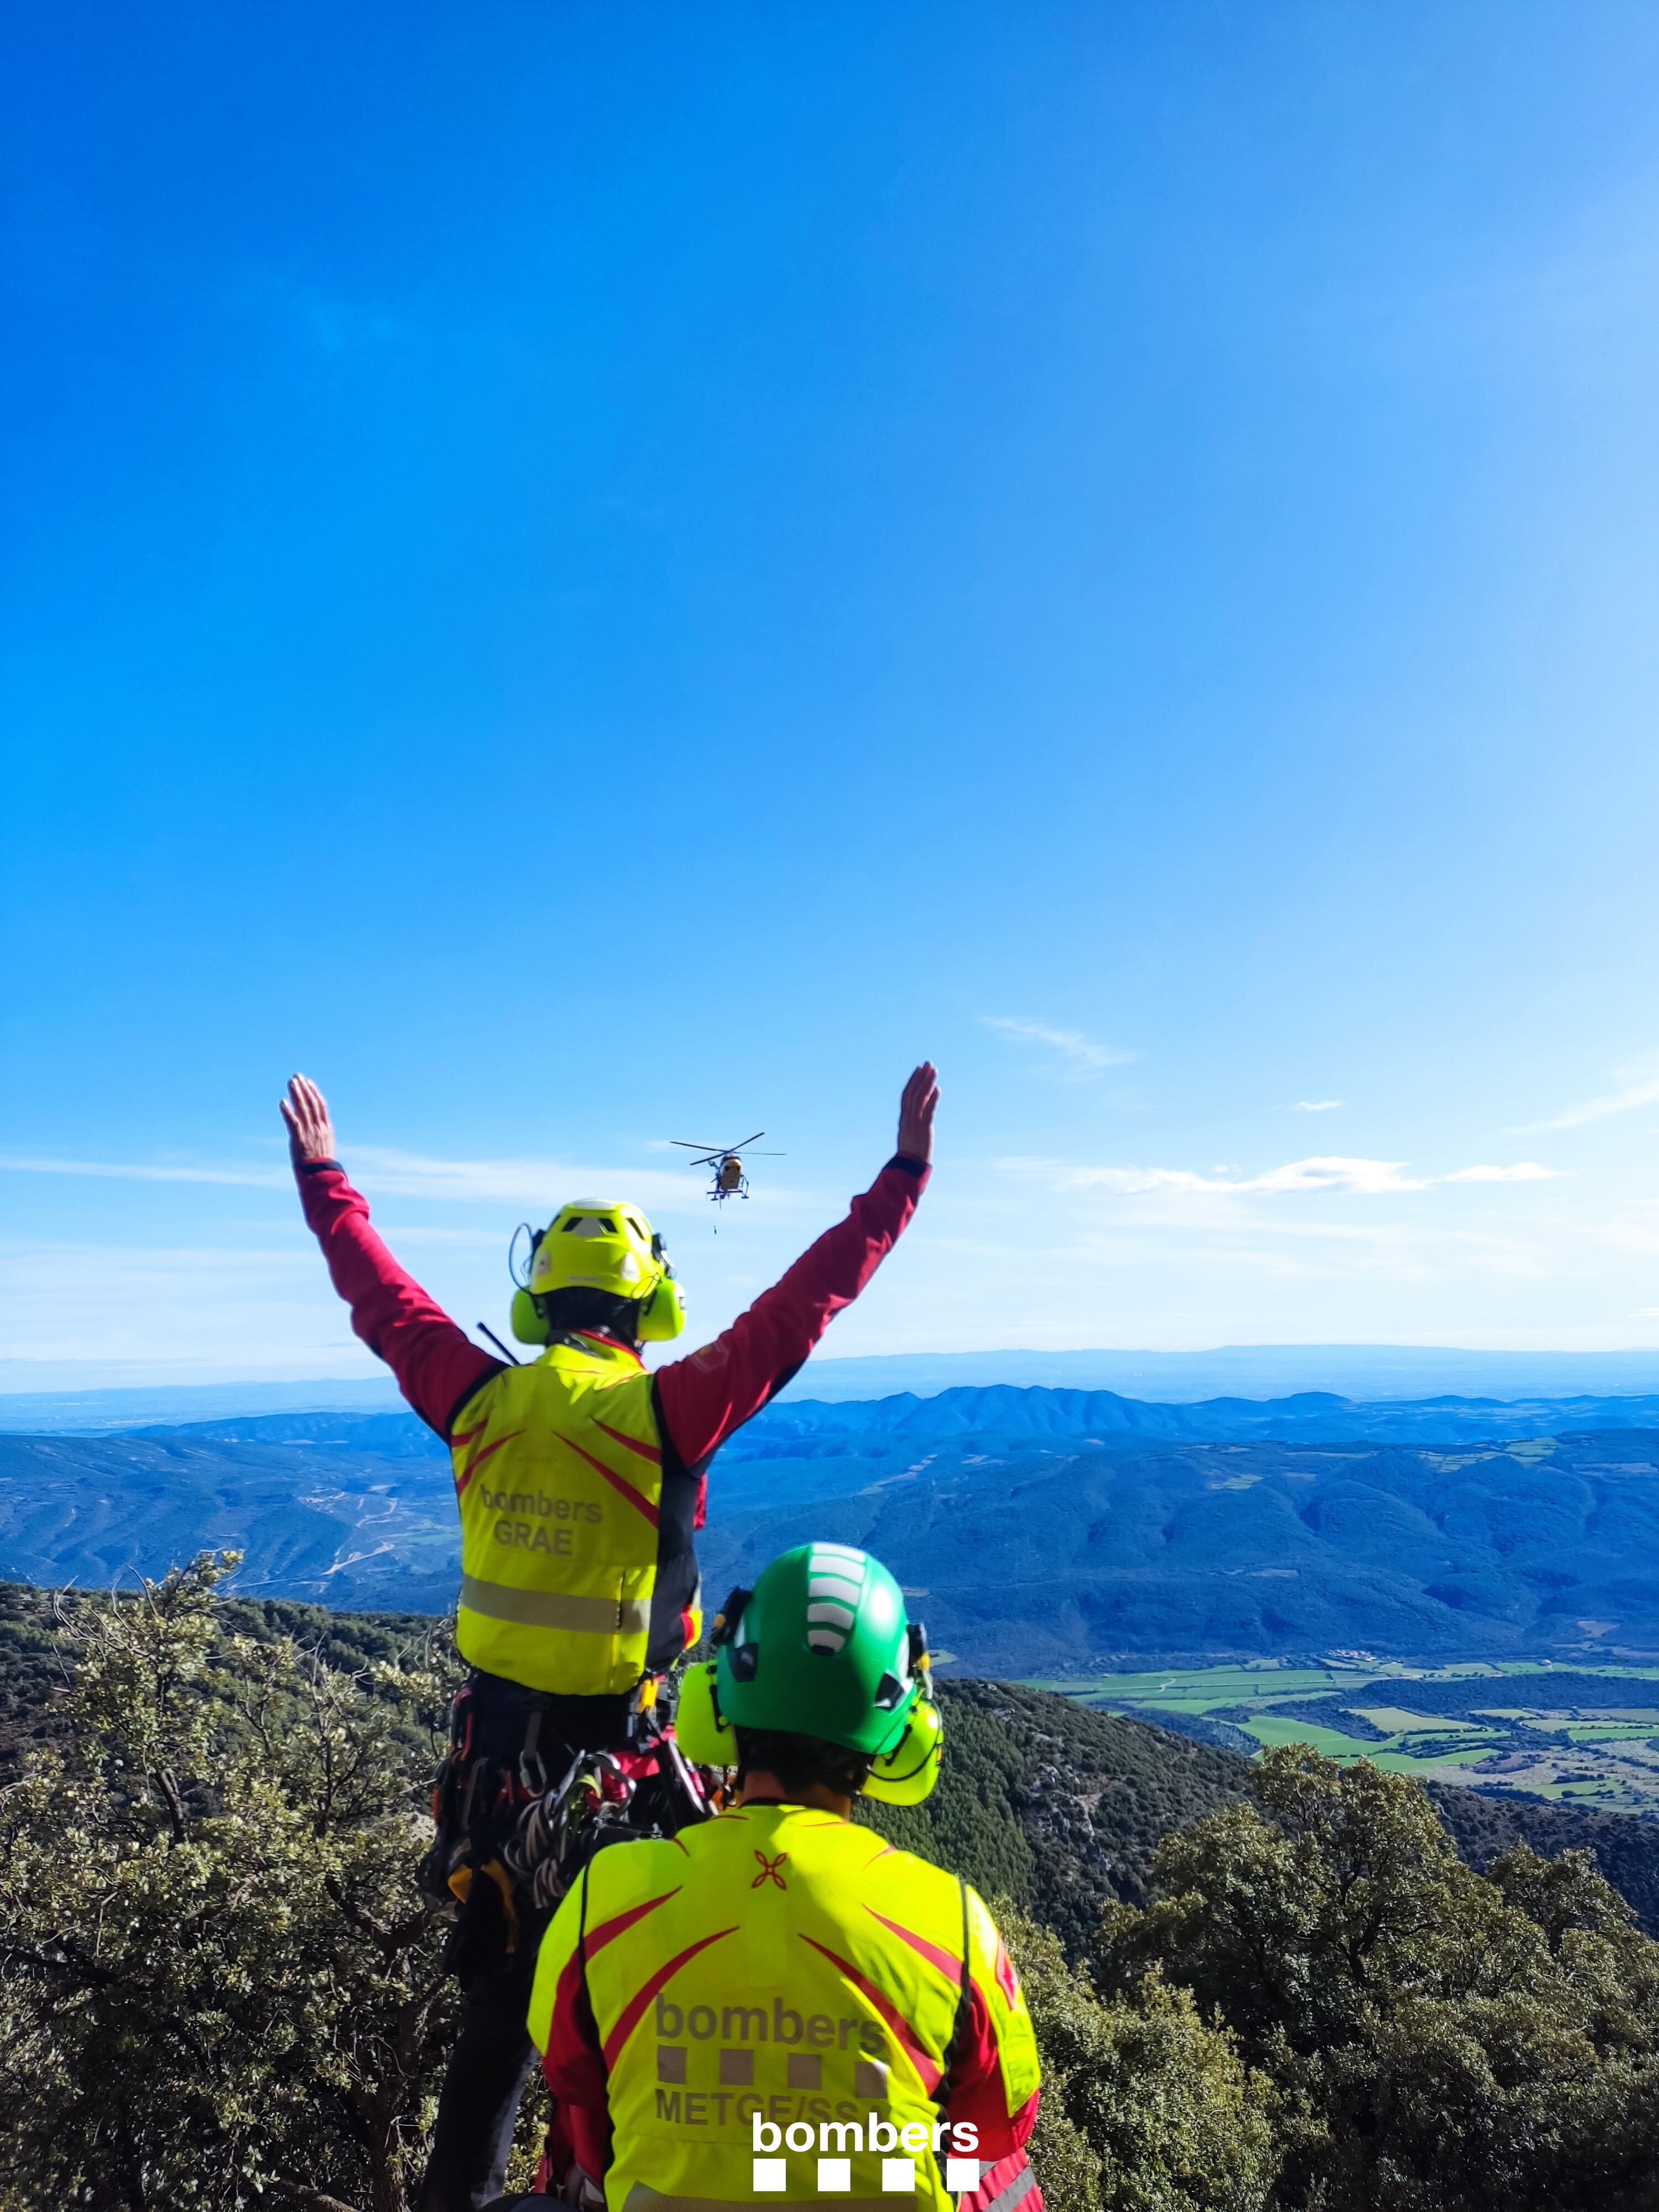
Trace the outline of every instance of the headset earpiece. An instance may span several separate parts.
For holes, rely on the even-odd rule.
[[[939,1710],[926,1694],[918,1697],[910,1708],[904,1730],[895,1747],[875,1759],[861,1793],[876,1801],[900,1804],[918,1804],[929,1796],[937,1784],[942,1756],[944,1725]]]
[[[714,1662],[693,1663],[682,1677],[674,1724],[675,1741],[684,1756],[696,1765],[719,1767],[736,1765],[738,1754],[734,1732],[720,1711],[716,1690]]]
[[[670,1273],[663,1275],[647,1297],[639,1303],[637,1323],[641,1341],[664,1342],[678,1337],[685,1328],[685,1305],[678,1285]]]

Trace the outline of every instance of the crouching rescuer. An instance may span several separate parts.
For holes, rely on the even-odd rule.
[[[427,1869],[434,1893],[462,1901],[447,1959],[463,1984],[463,2018],[442,2091],[418,2212],[473,2212],[501,2192],[522,2089],[535,2057],[524,2023],[538,1940],[582,1844],[571,1790],[641,1804],[643,1825],[668,1832],[705,1813],[699,1783],[653,1717],[657,1680],[702,1633],[694,1532],[703,1522],[708,1467],[717,1448],[796,1374],[836,1311],[857,1297],[908,1222],[928,1176],[938,1082],[924,1064],[904,1087],[896,1153],[848,1213],[714,1343],[647,1373],[640,1346],[679,1335],[685,1309],[661,1241],[637,1206],[618,1200],[574,1201],[533,1237],[526,1280],[513,1301],[514,1334],[542,1350],[530,1364],[508,1364],[475,1345],[392,1257],[339,1163],[326,1103],[314,1085],[296,1075],[283,1104],[302,1205],[357,1334],[391,1368],[406,1400],[450,1448],[463,1540],[456,1640],[471,1671],[453,1713],[452,1743],[434,1798],[438,1835]]]
[[[988,1908],[967,1883],[898,1849],[850,1818],[856,1796],[916,1803],[933,1790],[942,1748],[942,1722],[929,1690],[924,1634],[908,1624],[900,1589],[881,1564],[853,1547],[817,1543],[787,1552],[728,1601],[712,1632],[716,1656],[686,1674],[678,1730],[688,1758],[738,1771],[736,1805],[669,1840],[641,1842],[597,1854],[566,1896],[543,1941],[529,2018],[575,2166],[545,2176],[568,2199],[622,2212],[680,2212],[727,2204],[845,2203],[870,2212],[907,2197],[936,2212],[958,2195],[968,2212],[1042,2212],[1024,2148],[1038,2109],[1038,2066],[1030,2018]]]

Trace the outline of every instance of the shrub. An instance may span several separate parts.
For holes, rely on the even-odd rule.
[[[1279,2205],[1369,2212],[1632,2212],[1659,2203],[1659,1948],[1634,1929],[1630,1910],[1583,1852],[1547,1863],[1520,1845],[1479,1876],[1462,1865],[1421,1786],[1362,1762],[1344,1771],[1302,1745],[1269,1752],[1251,1784],[1255,1802],[1231,1808],[1164,1841],[1154,1866],[1163,1895],[1146,1911],[1109,1908],[1093,1957],[1105,1990],[1128,1994],[1156,1968],[1228,2022],[1247,2061],[1269,2075],[1279,2094]]]
[[[1272,2127],[1272,2093],[1265,2076],[1241,2063],[1231,2033],[1202,2020],[1189,1994],[1168,1987],[1155,1967],[1123,1994],[1103,2001],[1085,1972],[1068,1969],[1059,1940],[1004,1900],[995,1910],[1030,2007],[1042,2060],[1043,2101],[1030,2151],[1049,2212],[1260,2212],[1267,2204],[1277,2161]]]
[[[448,1690],[427,1652],[350,1672],[286,1638],[264,1643],[226,1633],[212,1594],[237,1555],[204,1556],[134,1596],[64,1601],[61,1634],[78,1659],[53,1742],[34,1752],[0,1801],[0,2091],[9,2118],[0,2141],[0,2191],[14,2203],[118,2208],[246,2206],[251,2201],[404,2212],[410,2164],[428,2122],[450,2018],[451,1985],[437,1968],[441,1931],[416,1888],[422,1784]]]

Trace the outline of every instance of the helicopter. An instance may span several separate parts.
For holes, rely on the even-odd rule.
[[[741,1155],[767,1133],[762,1130],[733,1147],[701,1146],[684,1140],[669,1140],[678,1148],[691,1150],[699,1155],[690,1165],[711,1167],[714,1172],[708,1195],[717,1206],[732,1197],[749,1198],[749,1184]],[[781,1153],[764,1153],[752,1157],[769,1158],[786,1157]]]

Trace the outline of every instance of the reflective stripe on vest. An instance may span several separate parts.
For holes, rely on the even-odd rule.
[[[599,1855],[562,1905],[543,1943],[528,2018],[538,2046],[588,2015],[603,2051],[614,2153],[605,2190],[617,2212],[702,2212],[756,2203],[755,2157],[783,2159],[782,2189],[761,2201],[796,2205],[819,2198],[817,2158],[848,2158],[849,2169],[833,2186],[836,2203],[894,2203],[898,2191],[885,2161],[913,2158],[916,2212],[950,2212],[942,2161],[975,2153],[935,2133],[961,2002],[964,1890],[955,1877],[893,1847],[869,1829],[801,1806],[748,1806],[682,1832],[671,1842],[644,1842]],[[1031,2021],[983,1903],[968,1892],[970,1978],[995,2038],[1007,2112],[1020,2111],[1038,2083]]]
[[[648,1376],[631,1353],[604,1339],[557,1344],[534,1363],[502,1370],[461,1408],[450,1441],[464,1545],[456,1642],[470,1663],[534,1689],[574,1695],[607,1695],[630,1691],[644,1673],[653,1593],[656,1583],[662,1456]]]
[[[667,2196],[636,2180],[629,2191],[622,2212],[727,2212],[727,2206],[721,2200],[679,2195]],[[879,2197],[850,2199],[839,2192],[832,2198],[836,2212],[895,2212],[898,2200],[891,2194]],[[821,2194],[792,2200],[768,2197],[763,2200],[769,2212],[826,2212]]]
[[[1037,2186],[1036,2175],[1022,2153],[1018,2154],[1020,2161],[1009,2180],[993,2194],[984,2207],[984,2212],[1014,2212],[1014,2209],[1029,2197]],[[994,2179],[998,2168],[981,2181],[981,2194],[987,2180]]]
[[[463,1574],[459,1601],[462,1607],[495,1620],[605,1636],[644,1634],[649,1626],[650,1605],[632,1601],[514,1588]]]

